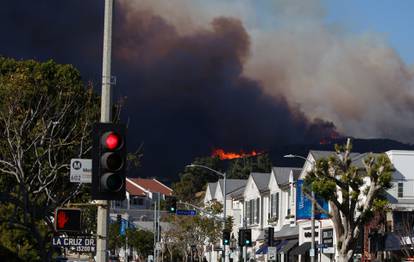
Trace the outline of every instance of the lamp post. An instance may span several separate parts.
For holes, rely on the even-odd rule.
[[[310,249],[311,262],[315,262],[315,217],[315,205],[313,200],[315,199],[315,194],[313,190],[311,192],[312,199],[311,204],[311,251]],[[299,158],[304,160],[312,165],[314,165],[314,162],[309,161],[308,159],[302,156],[290,154],[283,156],[286,158]]]
[[[225,229],[226,225],[226,173],[222,173],[209,167],[202,165],[194,164],[190,164],[192,165],[188,165],[185,167],[198,168],[203,168],[208,170],[222,177],[223,177],[223,187],[224,185],[223,193],[224,197],[223,204],[223,212],[224,226]],[[227,252],[226,245],[223,244],[224,256],[224,258],[225,262],[229,261],[228,260],[227,256]]]

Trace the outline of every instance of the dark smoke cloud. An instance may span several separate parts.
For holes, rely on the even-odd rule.
[[[230,150],[268,149],[281,144],[316,141],[335,132],[335,125],[321,120],[309,121],[299,108],[290,106],[283,96],[266,96],[259,81],[243,76],[243,66],[249,55],[250,41],[248,34],[239,20],[220,16],[204,27],[185,34],[162,17],[147,10],[127,10],[128,6],[116,6],[114,25],[113,62],[113,74],[117,76],[116,95],[127,97],[123,119],[129,122],[129,143],[132,149],[144,142],[144,153],[143,166],[138,175],[172,177],[195,157],[208,155],[215,146]],[[54,59],[62,63],[72,63],[80,69],[86,79],[99,80],[101,62],[103,9],[101,1],[72,1],[21,1],[7,2],[0,12],[0,33],[4,36],[0,44],[0,54],[20,58]]]

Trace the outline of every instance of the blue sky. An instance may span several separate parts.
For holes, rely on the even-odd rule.
[[[337,22],[353,32],[358,33],[367,32],[373,32],[383,34],[393,48],[395,48],[405,62],[410,65],[414,64],[414,18],[413,14],[414,6],[414,1],[410,0],[401,0],[397,1],[385,0],[348,0],[344,1],[336,0],[322,0],[327,13],[327,21],[332,22]]]

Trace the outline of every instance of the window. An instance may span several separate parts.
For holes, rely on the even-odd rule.
[[[135,197],[131,199],[131,204],[133,205],[137,205],[141,206],[144,205],[144,199],[139,197]]]
[[[278,217],[279,213],[279,193],[276,193],[271,195],[271,200],[270,213],[270,217],[275,218],[273,217]]]
[[[403,195],[403,183],[399,182],[401,183],[398,183],[398,197],[401,197],[402,199]]]
[[[260,212],[260,198],[257,198],[256,201],[256,209],[255,220],[256,224],[259,224]]]
[[[291,208],[290,202],[291,204],[291,191],[290,186],[287,192],[288,196],[287,197],[287,214],[289,217],[291,213],[291,209],[290,206]]]

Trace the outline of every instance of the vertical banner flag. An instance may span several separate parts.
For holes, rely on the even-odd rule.
[[[296,184],[296,218],[299,219],[310,219],[311,217],[311,208],[312,204],[311,200],[307,197],[305,195],[303,192],[303,180],[298,180]],[[328,201],[327,201],[316,196],[318,204],[325,210],[327,211],[329,210]],[[319,213],[317,207],[315,210],[315,219],[325,219],[329,217],[325,214],[320,212]]]

